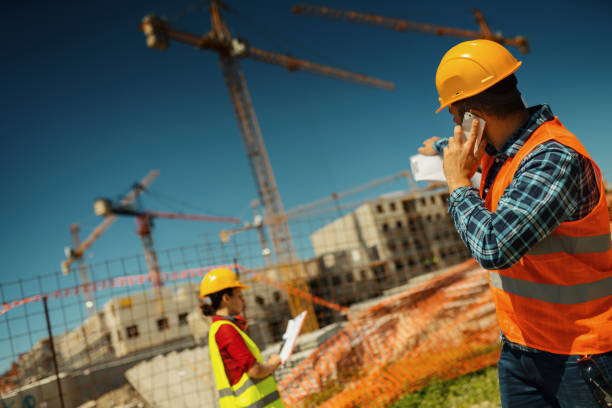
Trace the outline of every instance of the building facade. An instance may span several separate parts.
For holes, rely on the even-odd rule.
[[[112,299],[104,305],[103,309],[105,318],[105,322],[109,332],[110,341],[116,357],[121,357],[134,352],[181,340],[187,340],[193,342],[193,336],[188,320],[188,316],[199,304],[199,283],[186,283],[178,286],[165,286],[159,289],[159,296],[152,290],[131,294],[125,297]]]
[[[387,289],[404,284],[409,279],[418,275],[456,264],[469,258],[469,253],[456,231],[448,211],[448,201],[449,195],[447,190],[435,190],[417,193],[399,192],[388,194],[363,204],[353,211],[317,230],[310,236],[315,255],[319,263],[320,273],[318,278],[309,280],[313,294],[343,305],[347,305],[380,295]]]

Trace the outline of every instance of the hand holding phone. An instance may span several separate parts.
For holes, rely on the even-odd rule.
[[[476,155],[481,141],[484,129],[486,123],[485,120],[477,116],[470,112],[465,112],[461,127],[462,127],[463,134],[466,141],[468,140],[470,135],[474,119],[478,119],[479,123],[478,132],[475,144],[474,145],[474,149],[473,154]]]

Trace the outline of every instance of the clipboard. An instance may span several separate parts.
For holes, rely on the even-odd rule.
[[[288,361],[292,354],[298,337],[304,323],[307,312],[305,309],[303,312],[298,315],[294,318],[289,320],[287,326],[286,330],[282,337],[283,341],[279,354],[281,358],[281,363],[283,364]]]

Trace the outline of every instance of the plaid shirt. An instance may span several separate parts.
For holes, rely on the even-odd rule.
[[[461,187],[452,192],[449,201],[449,211],[460,236],[474,258],[486,269],[503,269],[513,266],[534,245],[547,236],[563,222],[581,219],[595,207],[599,198],[597,179],[589,161],[572,149],[554,141],[549,141],[538,146],[528,154],[520,165],[511,183],[498,203],[496,212],[492,213],[487,209],[477,190],[470,187]],[[487,176],[484,192],[486,196],[501,167],[508,157],[514,157],[530,136],[541,124],[555,118],[547,104],[529,108],[530,118],[523,127],[517,130],[498,152],[490,143],[486,147],[487,153],[496,159]],[[433,145],[439,154],[448,143],[448,139],[441,139]]]

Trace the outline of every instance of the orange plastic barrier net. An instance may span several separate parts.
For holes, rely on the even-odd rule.
[[[438,276],[381,301],[373,306],[349,316],[349,321],[340,331],[299,364],[279,382],[279,388],[286,403],[290,406],[313,407],[384,407],[407,392],[421,388],[434,378],[452,378],[495,363],[499,355],[498,330],[493,301],[488,287],[487,272],[470,260]]]

